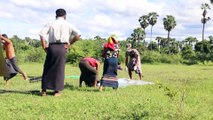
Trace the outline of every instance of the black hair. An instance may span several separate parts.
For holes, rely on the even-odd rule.
[[[2,36],[8,39],[8,38],[7,34],[2,34]]]
[[[61,9],[57,9],[56,12],[56,17],[66,16],[64,15],[66,15],[66,11],[64,9],[60,8]]]

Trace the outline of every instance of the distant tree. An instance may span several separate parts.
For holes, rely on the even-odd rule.
[[[158,48],[160,49],[160,43],[163,38],[158,36],[159,37],[156,37],[155,41],[156,40],[158,44]]]
[[[144,30],[145,33],[145,29],[148,27],[149,23],[149,19],[148,21],[149,17],[148,15],[144,15],[140,17],[139,20],[138,20],[141,26]]]
[[[211,52],[209,41],[205,40],[198,42],[195,44],[195,51],[198,52],[207,54]]]
[[[207,15],[207,9],[211,9],[210,8],[209,4],[205,3],[204,2],[201,6],[201,8],[203,11],[202,15],[203,17],[201,20],[202,25],[203,23],[202,34],[202,42],[204,39],[204,34],[205,26],[206,22],[210,20],[210,17],[205,16]]]
[[[184,46],[181,52],[182,58],[188,60],[193,59],[195,55],[195,53],[192,48],[193,47],[189,45],[185,45],[187,46]]]
[[[148,14],[149,18],[148,19],[149,23],[151,26],[151,36],[150,41],[152,41],[152,32],[153,26],[157,23],[157,19],[159,15],[155,12],[152,12]]]
[[[97,36],[94,37],[95,40],[101,40],[102,38],[101,37],[97,35]]]
[[[179,51],[178,47],[179,49],[178,43],[177,43],[175,38],[171,39],[170,38],[169,45],[169,53],[172,54],[177,54]]]
[[[170,34],[171,30],[175,28],[176,24],[176,22],[175,18],[171,15],[167,15],[164,19],[163,17],[163,21],[164,29],[168,31],[168,37],[167,38],[169,42],[170,39]]]
[[[211,53],[213,54],[213,36],[209,36],[209,41]]]
[[[183,49],[184,41],[177,41],[177,44],[180,51]]]
[[[152,50],[157,51],[159,50],[157,43],[153,41],[151,41],[148,46],[148,50]]]
[[[192,44],[198,42],[197,38],[195,37],[190,36],[188,37],[184,40],[182,41],[185,42],[187,45],[192,46],[194,45]]]
[[[138,27],[139,28],[134,29],[132,34],[131,35],[132,40],[136,42],[137,40],[137,47],[139,47],[141,42],[145,40],[145,34],[144,30]]]

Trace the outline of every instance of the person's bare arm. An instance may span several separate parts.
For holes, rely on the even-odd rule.
[[[40,38],[43,49],[46,51],[46,47],[47,48],[49,47],[47,45],[44,37],[40,35]]]
[[[127,66],[128,62],[128,55],[126,51],[125,58],[126,58],[125,61],[125,66]]]
[[[138,65],[138,61],[139,61],[138,59],[138,55],[134,56],[136,57],[135,64]]]
[[[8,43],[12,43],[11,40],[8,39],[2,36],[1,36],[0,40],[5,42]]]
[[[75,36],[70,42],[70,45],[74,44],[74,43],[80,39],[81,35],[79,35]]]

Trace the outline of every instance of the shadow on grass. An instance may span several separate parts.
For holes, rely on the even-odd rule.
[[[90,87],[80,87],[68,84],[67,82],[64,87],[64,89],[66,89],[74,91],[80,91],[93,92],[99,92],[98,88]]]
[[[40,90],[32,90],[26,91],[22,90],[24,91],[20,90],[8,90],[0,89],[0,96],[2,94],[9,93],[22,94],[28,94],[40,96]]]
[[[0,95],[3,94],[11,93],[18,94],[27,94],[32,95],[41,96],[40,94],[40,90],[12,90],[0,89]],[[84,91],[89,92],[99,92],[98,88],[90,87],[80,87],[68,84],[67,82],[64,86],[64,89],[66,89],[74,91],[82,91],[86,92]],[[52,95],[55,93],[51,92],[47,92],[47,95]]]

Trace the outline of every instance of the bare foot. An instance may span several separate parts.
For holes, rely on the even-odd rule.
[[[9,80],[4,80],[6,81],[5,85],[8,86],[9,84]]]
[[[47,94],[46,95],[46,90],[42,90],[40,94],[42,96],[46,96]]]
[[[22,75],[24,79],[25,80],[29,80],[29,79],[26,73],[23,73]]]
[[[54,94],[55,97],[57,97],[61,96],[62,93],[58,91],[55,91]]]
[[[99,89],[100,92],[102,92],[103,88],[103,86],[100,86]]]

